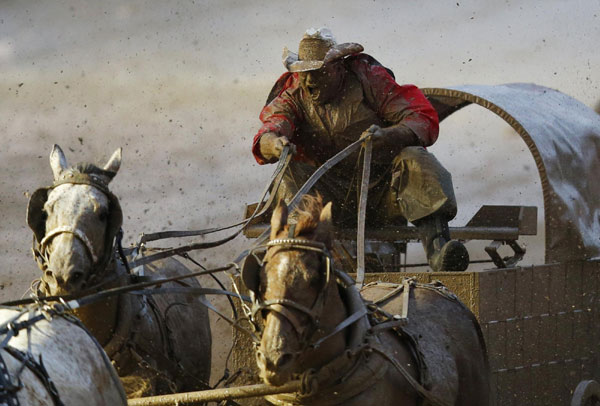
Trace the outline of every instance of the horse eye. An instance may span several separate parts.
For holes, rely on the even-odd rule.
[[[107,211],[103,210],[98,215],[100,221],[105,222],[107,220],[108,216],[108,215]]]

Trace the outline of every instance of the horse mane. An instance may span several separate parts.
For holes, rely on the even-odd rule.
[[[295,233],[295,237],[315,231],[319,223],[320,214],[323,209],[323,200],[321,195],[317,194],[316,196],[304,195],[299,206],[293,212],[292,217],[297,217],[297,223]]]
[[[107,171],[99,167],[94,164],[88,163],[79,163],[68,169],[69,172],[74,173],[87,174],[91,175],[91,174],[103,176],[108,177],[106,178],[111,179],[117,174],[111,171]]]

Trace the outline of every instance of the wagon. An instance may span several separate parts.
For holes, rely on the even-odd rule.
[[[527,254],[519,242],[519,236],[537,234],[537,208],[529,206],[485,206],[463,227],[450,228],[451,237],[459,239],[490,241],[485,249],[490,258],[488,269],[456,273],[410,272],[401,259],[406,255],[406,245],[417,241],[416,229],[406,225],[365,231],[366,245],[380,272],[366,274],[365,281],[401,282],[404,277],[411,276],[422,282],[440,281],[456,294],[472,311],[479,320],[486,342],[492,379],[492,405],[565,405],[579,406],[600,404],[600,359],[600,184],[589,179],[600,171],[600,116],[576,100],[555,90],[532,84],[520,84],[463,87],[422,89],[438,112],[441,121],[467,105],[478,105],[500,116],[521,136],[535,160],[540,178],[544,201],[545,263],[521,267],[518,262]],[[235,370],[242,372],[235,384],[258,382],[251,343],[244,335],[234,334],[235,345],[232,359]],[[338,230],[333,253],[337,265],[351,273],[355,270],[354,230]],[[267,228],[266,215],[251,222],[244,232],[248,238],[258,237]],[[501,245],[512,248],[511,255],[503,257],[499,252]],[[248,205],[246,214],[253,213],[254,206]]]

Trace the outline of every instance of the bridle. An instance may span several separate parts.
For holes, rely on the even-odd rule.
[[[97,255],[94,253],[94,249],[92,243],[84,233],[80,230],[74,227],[69,225],[70,226],[61,226],[53,229],[47,233],[39,244],[39,250],[47,261],[48,259],[48,246],[52,239],[57,236],[61,234],[71,234],[77,238],[85,247],[88,254],[92,260],[94,266],[98,263],[99,259]]]
[[[109,200],[112,212],[107,223],[105,233],[105,248],[103,253],[97,254],[92,243],[85,233],[72,225],[63,225],[47,231],[38,243],[37,235],[34,235],[32,251],[40,269],[45,272],[48,268],[49,256],[50,256],[49,247],[53,239],[57,236],[63,234],[71,234],[82,243],[85,248],[87,253],[92,261],[92,270],[84,281],[87,287],[104,277],[107,265],[111,258],[116,238],[116,234],[115,230],[120,228],[122,220],[120,208],[117,198],[110,192],[107,185],[98,175],[92,174],[85,174],[70,171],[66,173],[51,186],[45,190],[46,196],[52,190],[61,185],[66,184],[81,184],[90,186],[103,193]],[[41,211],[41,206],[36,208]],[[31,206],[28,211],[32,209]]]
[[[262,312],[267,311],[276,312],[291,324],[299,337],[303,347],[300,351],[310,348],[315,348],[325,340],[311,341],[320,324],[320,319],[323,309],[327,290],[333,271],[333,261],[330,253],[324,243],[293,237],[293,227],[290,227],[290,237],[285,239],[274,239],[264,245],[256,247],[249,255],[256,256],[257,252],[265,252],[271,249],[278,249],[268,257],[271,258],[281,252],[291,250],[313,251],[320,255],[324,266],[324,280],[320,287],[317,297],[310,308],[295,301],[285,298],[266,300],[261,299],[258,291],[251,291],[253,303],[250,318],[261,340],[262,336],[257,315]],[[304,325],[293,311],[298,311],[307,316],[310,321],[309,325]],[[261,260],[260,267],[265,266],[267,261]]]
[[[297,238],[293,238],[294,227],[290,227],[290,237],[285,239],[273,239],[266,244],[258,247],[249,255],[256,255],[254,251],[267,251],[271,249],[277,249],[277,251],[271,254],[269,258],[282,252],[292,250],[297,250],[312,251],[318,253],[323,261],[324,265],[324,280],[320,287],[317,297],[310,308],[295,301],[285,298],[266,300],[262,300],[257,292],[252,292],[253,303],[251,317],[254,325],[257,326],[257,316],[260,312],[267,311],[272,311],[277,313],[289,321],[298,335],[307,346],[309,346],[308,342],[319,327],[320,318],[325,300],[326,290],[331,279],[332,269],[332,257],[324,243]],[[303,326],[299,319],[290,309],[299,311],[308,317],[310,321],[309,327]],[[267,261],[263,260],[260,266],[265,266]]]

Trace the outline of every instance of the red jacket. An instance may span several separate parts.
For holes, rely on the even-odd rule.
[[[345,60],[347,71],[340,93],[334,101],[324,106],[314,105],[309,96],[304,94],[296,73],[286,73],[279,78],[271,93],[272,100],[261,110],[260,119],[263,124],[254,138],[252,150],[254,157],[259,164],[269,163],[260,153],[258,141],[261,135],[267,132],[273,132],[285,136],[299,148],[296,158],[320,164],[359,138],[363,131],[373,124],[383,127],[398,124],[402,124],[410,128],[420,140],[423,146],[428,146],[434,143],[438,136],[439,128],[437,112],[419,89],[413,85],[398,85],[388,70],[367,54],[355,54]]]

